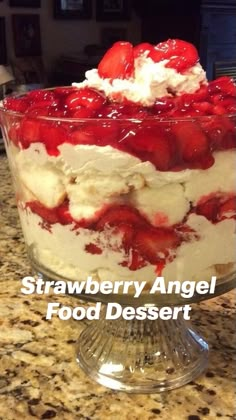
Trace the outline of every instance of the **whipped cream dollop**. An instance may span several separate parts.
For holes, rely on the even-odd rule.
[[[207,84],[206,74],[199,62],[187,70],[183,73],[180,73],[173,68],[167,68],[166,65],[170,60],[164,60],[159,62],[155,62],[149,57],[144,55],[135,59],[134,64],[135,68],[133,77],[129,79],[109,79],[100,77],[97,69],[88,70],[85,74],[87,79],[80,83],[73,83],[72,85],[79,88],[83,87],[87,87],[95,88],[100,91],[104,92],[106,96],[112,98],[117,95],[121,95],[121,99],[126,98],[127,100],[147,106],[153,105],[157,99],[173,94],[178,96],[184,93],[192,93],[198,90],[202,84]]]

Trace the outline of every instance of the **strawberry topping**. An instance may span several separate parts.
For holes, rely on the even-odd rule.
[[[4,107],[12,112],[12,121],[8,129],[10,139],[17,147],[28,148],[31,143],[40,142],[44,144],[49,155],[56,156],[60,154],[60,145],[66,143],[86,145],[109,146],[130,154],[140,159],[144,162],[149,161],[160,171],[178,171],[186,169],[207,169],[214,164],[214,151],[232,149],[236,147],[236,135],[235,120],[231,114],[236,113],[236,86],[231,78],[224,76],[213,81],[200,85],[199,89],[192,93],[178,93],[171,91],[165,96],[154,99],[153,105],[145,106],[127,99],[121,90],[113,90],[107,99],[102,91],[87,86],[82,88],[66,87],[33,91],[17,98],[4,98]],[[197,63],[198,55],[194,46],[185,41],[174,39],[154,45],[142,43],[134,47],[128,42],[117,42],[105,54],[98,67],[98,72],[101,78],[109,78],[104,82],[115,86],[114,79],[126,79],[135,80],[134,60],[141,57],[158,62],[167,60],[165,65],[185,74],[186,70]],[[142,58],[135,63],[136,67],[142,65]],[[14,114],[14,112],[22,113],[22,117]]]
[[[98,69],[99,76],[103,78],[117,79],[127,79],[133,76],[134,68],[134,58],[133,47],[131,43],[127,42],[116,42],[105,54],[99,64]]]
[[[176,232],[172,230],[168,229],[160,228],[152,228],[148,229],[140,229],[136,234],[134,238],[134,246],[140,253],[140,254],[145,256],[148,261],[152,264],[157,264],[161,260],[165,260],[169,255],[169,251],[176,248],[179,244],[180,240]]]
[[[175,69],[182,72],[186,70],[196,64],[199,59],[198,53],[196,48],[191,44],[185,41],[177,39],[170,39],[165,42],[162,42],[158,44],[150,51],[149,56],[154,62],[158,62],[164,60],[169,60],[165,66],[171,68]]]
[[[130,225],[141,226],[146,224],[146,220],[141,216],[137,210],[128,206],[124,205],[117,205],[119,206],[114,206],[110,208],[105,212],[96,225],[96,230],[102,230],[107,227],[109,227],[116,226],[121,224],[123,225],[124,223]]]

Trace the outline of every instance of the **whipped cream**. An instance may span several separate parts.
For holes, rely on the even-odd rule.
[[[202,84],[207,84],[206,74],[199,62],[183,73],[179,73],[175,69],[165,67],[169,60],[165,60],[156,63],[150,58],[144,55],[135,59],[134,66],[135,64],[134,77],[129,79],[104,79],[99,76],[97,69],[88,70],[85,74],[87,80],[80,83],[71,84],[79,88],[87,86],[94,88],[105,93],[106,96],[111,98],[115,95],[121,95],[121,99],[125,98],[133,102],[141,104],[145,106],[150,106],[154,104],[157,99],[166,96],[170,96],[170,92],[175,95],[180,95],[183,93],[192,93],[198,90]]]

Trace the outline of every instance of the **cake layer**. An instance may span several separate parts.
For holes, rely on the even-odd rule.
[[[160,172],[149,162],[142,162],[128,153],[122,152],[109,146],[104,147],[80,145],[74,146],[67,144],[61,146],[61,154],[57,157],[49,157],[42,143],[35,143],[25,150],[20,150],[13,146],[13,152],[15,156],[16,166],[21,182],[26,188],[24,199],[30,202],[29,191],[32,195],[31,200],[36,199],[48,208],[56,207],[67,197],[69,201],[69,209],[74,219],[89,218],[105,206],[114,203],[129,204],[135,207],[155,226],[161,224],[168,226],[181,222],[189,210],[191,205],[196,205],[202,197],[212,194],[223,193],[234,194],[236,190],[236,152],[233,150],[214,152],[215,164],[207,170],[185,170],[177,172]]]

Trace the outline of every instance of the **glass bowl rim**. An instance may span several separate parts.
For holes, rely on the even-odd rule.
[[[93,123],[102,122],[110,123],[115,121],[121,124],[125,122],[134,123],[139,123],[143,122],[152,123],[163,123],[184,122],[188,122],[207,121],[212,118],[222,117],[231,118],[236,117],[236,112],[223,114],[198,115],[190,117],[168,117],[155,115],[142,118],[135,118],[131,117],[119,118],[87,117],[82,118],[64,117],[46,116],[34,115],[30,115],[26,113],[15,111],[4,107],[4,99],[0,103],[0,112],[8,116],[19,118],[27,117],[31,119],[36,119],[36,120],[52,122],[77,123],[85,123],[89,122]],[[27,95],[30,92],[25,92],[7,96],[6,98],[16,98]],[[73,89],[73,86],[59,86],[63,88]],[[54,87],[50,88],[41,89],[41,90],[48,91],[55,89]],[[132,105],[136,106],[139,105],[135,103]],[[150,108],[145,106],[144,106],[144,108]]]

